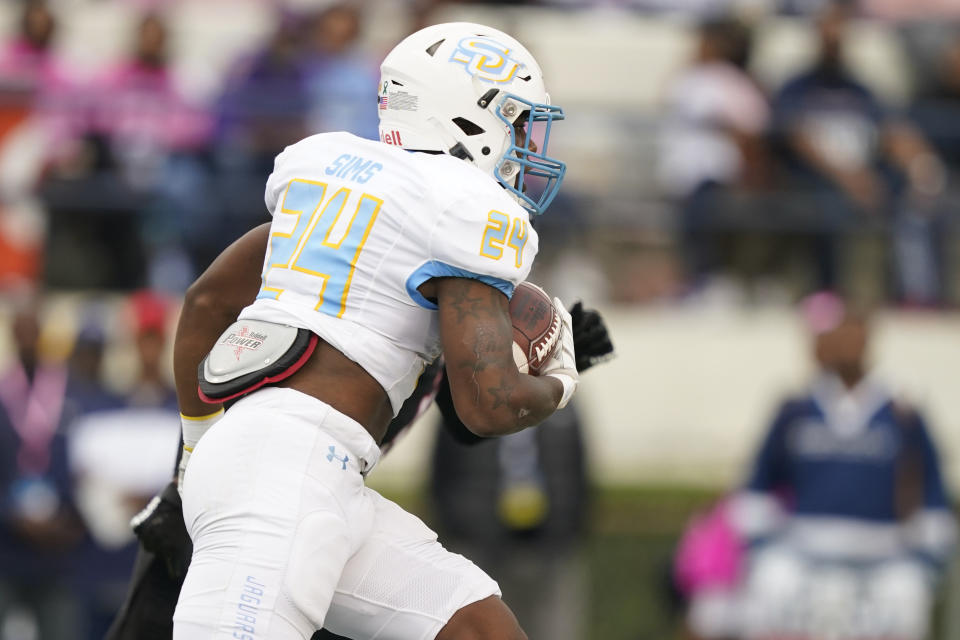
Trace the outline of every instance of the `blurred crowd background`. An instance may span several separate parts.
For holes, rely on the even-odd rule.
[[[262,190],[276,153],[308,133],[336,130],[377,137],[376,90],[380,58],[407,33],[433,22],[465,20],[498,26],[527,44],[544,68],[548,87],[568,117],[552,134],[550,153],[569,162],[565,187],[537,228],[543,238],[534,279],[568,302],[581,299],[607,316],[619,357],[585,375],[578,403],[539,430],[468,448],[450,439],[432,411],[391,452],[371,482],[422,516],[497,578],[532,638],[656,640],[675,638],[960,638],[960,586],[949,554],[954,530],[950,490],[960,488],[960,401],[953,387],[960,348],[960,3],[954,0],[554,0],[476,4],[435,0],[9,0],[0,5],[0,581],[0,640],[100,639],[122,598],[135,547],[126,522],[171,476],[179,423],[171,387],[170,340],[180,298],[194,277],[234,238],[267,219]],[[857,542],[879,535],[876,558],[777,535],[823,516],[879,526],[882,531],[855,530]],[[796,451],[781,443],[785,412],[799,420],[882,425],[890,440],[805,437]],[[805,603],[779,631],[746,610],[744,592],[773,612],[786,601]],[[829,386],[838,379],[857,391],[848,397]],[[892,601],[903,615],[880,616]]]

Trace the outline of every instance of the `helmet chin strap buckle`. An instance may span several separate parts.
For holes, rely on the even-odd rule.
[[[472,162],[474,159],[472,155],[461,142],[457,142],[454,146],[449,149],[448,153],[453,156],[467,161]]]

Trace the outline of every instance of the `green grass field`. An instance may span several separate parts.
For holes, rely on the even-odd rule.
[[[672,487],[609,487],[594,489],[592,510],[587,516],[588,528],[579,551],[578,559],[582,568],[582,640],[676,640],[680,638],[679,613],[668,588],[669,574],[674,547],[690,516],[711,504],[720,494],[709,490]],[[960,627],[960,589],[949,587],[960,582],[960,566],[955,563],[936,608],[934,626],[930,640],[957,640],[956,630]],[[421,493],[386,494],[430,523],[431,517],[429,505]],[[510,602],[509,593],[504,596]]]
[[[708,505],[717,496],[716,492],[694,489],[658,487],[632,488],[595,489],[591,511],[587,516],[588,527],[579,552],[579,560],[583,569],[583,640],[670,640],[677,636],[677,617],[667,586],[672,551],[679,535],[691,514]],[[431,517],[429,505],[420,493],[392,494],[386,494],[430,523]]]

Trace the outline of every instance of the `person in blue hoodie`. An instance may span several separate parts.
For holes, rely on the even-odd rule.
[[[807,301],[804,310],[814,334],[814,354],[820,370],[806,393],[783,402],[770,425],[742,491],[734,501],[735,526],[754,544],[745,591],[745,619],[749,632],[815,635],[834,625],[857,628],[865,637],[925,638],[936,579],[949,560],[957,529],[940,469],[937,450],[920,411],[894,397],[867,365],[870,325],[868,316],[850,310],[839,298],[820,293]]]

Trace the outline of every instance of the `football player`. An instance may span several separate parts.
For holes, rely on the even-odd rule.
[[[171,482],[134,520],[134,530],[139,540],[139,549],[133,573],[124,602],[104,640],[171,640],[173,624],[172,617],[192,552],[192,546],[183,518],[180,498],[175,482]],[[484,441],[470,432],[457,418],[447,383],[443,382],[442,357],[425,369],[414,391],[391,422],[380,446],[385,456],[398,436],[407,429],[434,399],[443,417],[441,423],[459,443],[471,444]],[[584,308],[578,301],[570,310],[577,371],[581,373],[612,356],[613,347],[606,325],[599,311]],[[194,286],[195,293],[206,288],[211,296],[223,291],[219,278],[232,272],[228,263],[221,261],[202,276]],[[258,280],[249,283],[249,299],[237,298],[232,301],[236,306],[234,316],[253,299],[260,285]],[[337,636],[321,631],[314,635],[313,640],[328,640]],[[264,247],[267,243],[269,223],[259,229]],[[254,252],[263,253],[263,246],[258,250],[255,243],[245,243]],[[237,259],[241,250],[239,248],[228,253]],[[218,309],[226,308],[230,300],[223,300],[223,306],[218,305]]]
[[[539,66],[523,46],[505,33],[478,25],[460,23],[430,26],[406,38],[384,60],[379,88],[380,142],[341,133],[315,134],[280,153],[266,185],[266,204],[273,215],[266,254],[227,275],[225,297],[259,279],[257,297],[229,328],[215,297],[188,291],[174,346],[175,374],[184,429],[180,484],[184,518],[195,548],[174,615],[174,640],[225,638],[307,639],[321,626],[348,638],[525,638],[494,581],[466,559],[445,550],[427,526],[363,485],[380,454],[379,443],[425,367],[443,353],[454,407],[461,421],[476,435],[495,436],[537,425],[569,401],[578,384],[570,314],[554,299],[565,326],[555,355],[538,376],[520,374],[513,360],[508,300],[515,286],[527,277],[539,243],[529,220],[549,206],[564,175],[564,165],[546,154],[552,124],[564,113],[550,102]],[[525,189],[533,175],[544,183],[535,197]],[[226,414],[217,404],[239,398]]]

